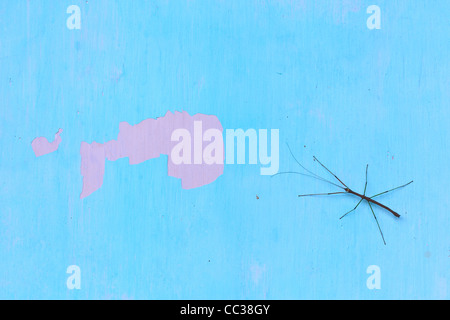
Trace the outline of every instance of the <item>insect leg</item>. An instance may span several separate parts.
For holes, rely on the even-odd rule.
[[[316,161],[331,174],[346,188],[348,188],[346,184],[344,183],[332,172],[324,165],[314,156],[315,157],[313,157],[315,161]]]
[[[370,197],[370,198],[374,198],[379,196],[393,191],[398,189],[403,188],[409,185],[415,181],[411,181],[408,183],[400,186],[383,192]]]
[[[356,210],[359,205],[360,205],[363,200],[362,198],[355,207],[356,208],[354,208],[342,216],[340,219],[344,218],[345,216],[352,212]]]
[[[368,176],[368,165],[367,163],[366,170],[366,178],[364,192],[364,196],[366,193],[367,186]]]
[[[383,233],[380,226],[377,218],[372,207],[371,203],[369,202],[368,201],[371,210],[373,214],[374,217],[379,229],[381,235],[384,243],[386,246],[386,244]]]

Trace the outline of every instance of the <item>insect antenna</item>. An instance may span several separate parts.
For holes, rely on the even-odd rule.
[[[326,196],[331,195],[346,194],[346,192],[335,192],[331,193],[324,193],[310,194],[298,195],[298,197],[316,196]]]
[[[282,174],[297,174],[314,178],[321,181],[328,183],[337,187],[344,190],[344,188],[343,187],[324,178],[316,174],[309,170],[305,167],[297,160],[292,151],[288,143],[286,143],[288,148],[291,155],[295,161],[301,168],[307,172],[308,172],[308,174],[294,171],[282,172],[281,172],[271,176],[273,177]]]

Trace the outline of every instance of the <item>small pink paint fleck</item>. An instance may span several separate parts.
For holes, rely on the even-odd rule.
[[[60,128],[56,134],[55,133],[55,138],[53,142],[50,143],[45,137],[39,137],[33,140],[32,143],[32,147],[36,157],[39,157],[53,152],[57,150],[62,140],[60,136],[60,134],[64,131]]]

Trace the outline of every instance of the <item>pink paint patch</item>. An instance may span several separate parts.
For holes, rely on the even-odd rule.
[[[59,129],[55,136],[55,137],[54,141],[50,143],[45,137],[39,137],[33,140],[31,145],[36,157],[39,157],[56,151],[58,148],[62,140],[60,136],[60,134],[64,131],[61,129]]]
[[[105,160],[115,161],[128,156],[130,165],[138,164],[150,159],[157,158],[162,154],[168,155],[168,175],[181,179],[183,189],[197,188],[215,181],[223,172],[224,164],[184,164],[176,165],[172,162],[170,153],[174,145],[179,142],[171,142],[171,134],[175,129],[183,128],[193,133],[194,121],[202,121],[203,130],[217,129],[223,132],[223,128],[216,116],[199,114],[191,116],[186,112],[167,112],[166,116],[155,119],[147,119],[138,124],[133,126],[125,122],[119,123],[119,130],[118,139],[101,144],[94,142],[90,144],[82,141],[80,150],[81,158],[81,173],[83,177],[83,188],[80,198],[84,198],[90,195],[102,186],[105,169]]]

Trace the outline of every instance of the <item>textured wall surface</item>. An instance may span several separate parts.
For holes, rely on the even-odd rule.
[[[450,2],[446,0],[427,1],[347,0],[228,0],[68,1],[0,1],[0,298],[117,299],[382,299],[448,299],[450,267],[449,161],[450,127]],[[301,171],[288,152],[287,141],[300,162],[322,176],[327,174],[312,158],[316,156],[356,191],[364,191],[365,167],[369,163],[368,194],[373,194],[415,180],[411,186],[377,198],[401,214],[400,220],[378,207],[374,208],[388,245],[383,243],[367,202],[342,220],[338,218],[356,205],[358,198],[345,195],[329,197],[298,198],[299,193],[334,192],[334,187],[301,175],[262,176],[258,165],[225,165],[223,175],[211,184],[188,190],[182,189],[180,180],[167,175],[167,155],[131,166],[126,158],[106,162],[103,187],[88,197],[80,199],[82,184],[80,146],[83,141],[103,143],[117,138],[121,121],[134,125],[144,120],[183,110],[193,115],[198,113],[217,116],[224,128],[280,129],[280,171]],[[61,127],[59,150],[36,158],[31,143],[36,137],[45,137],[51,142]],[[381,8],[381,29],[368,30],[366,7],[375,4]],[[66,284],[69,265],[78,265],[81,271],[81,289],[69,290]],[[381,270],[381,289],[368,290],[366,269],[373,264]],[[81,29],[67,28],[68,6],[80,7]]]

